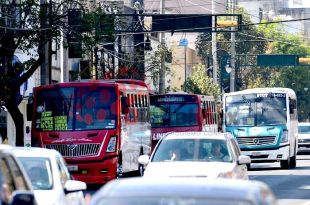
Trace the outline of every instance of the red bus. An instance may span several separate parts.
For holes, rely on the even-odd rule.
[[[208,96],[195,94],[179,93],[170,93],[168,94],[151,95],[150,98],[151,131],[152,133],[152,148],[154,148],[160,138],[162,138],[165,134],[165,133],[174,131],[178,132],[193,131],[215,131],[215,132],[219,130],[220,122],[216,101],[213,96]]]
[[[83,181],[89,184],[101,184],[115,178],[119,175],[125,175],[140,174],[143,165],[139,165],[137,159],[141,154],[149,154],[151,150],[151,136],[149,116],[149,94],[147,86],[144,82],[136,80],[89,81],[82,82],[71,82],[41,86],[34,89],[32,129],[32,138],[31,142],[32,146],[42,147],[57,150],[64,156],[70,171],[75,179]]]

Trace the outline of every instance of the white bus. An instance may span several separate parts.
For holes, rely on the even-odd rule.
[[[232,133],[237,140],[243,155],[247,155],[251,157],[252,163],[269,162],[273,162],[280,161],[281,168],[287,169],[296,167],[296,156],[298,144],[297,138],[298,132],[297,107],[296,94],[292,89],[286,88],[254,88],[225,94],[223,100],[224,123],[223,130]]]

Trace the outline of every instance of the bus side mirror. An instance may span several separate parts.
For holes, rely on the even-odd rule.
[[[129,113],[129,107],[128,98],[126,96],[122,96],[121,99],[121,108],[122,114],[126,114],[125,115]]]
[[[293,114],[294,112],[295,106],[294,101],[293,103],[290,99],[289,106],[289,110],[290,114]]]
[[[204,119],[207,117],[206,113],[206,109],[204,107],[202,110],[202,115]]]
[[[292,105],[290,105],[289,110],[290,114],[293,114],[294,113],[294,109]]]
[[[27,106],[26,108],[27,112],[27,121],[32,121],[33,113],[33,108],[34,106],[33,101],[33,97],[31,96],[29,96]]]

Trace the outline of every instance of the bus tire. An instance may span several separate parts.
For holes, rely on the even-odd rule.
[[[289,169],[290,168],[289,164],[290,166],[290,158],[289,156],[287,160],[282,160],[280,161],[280,165],[282,169]]]
[[[294,157],[293,155],[290,159],[290,168],[296,168],[296,157],[297,153],[296,148],[296,144],[295,146],[294,153]]]
[[[120,151],[119,154],[117,167],[116,178],[122,178],[123,177],[123,173],[122,160],[122,151]]]
[[[296,168],[296,153],[295,155],[291,157],[290,162],[290,168]]]
[[[249,170],[250,172],[251,166],[251,164],[246,164],[248,172]]]
[[[144,170],[144,165],[143,165],[139,163],[138,164],[138,168],[139,176],[143,176]],[[141,145],[140,152],[139,156],[143,155],[143,148]]]

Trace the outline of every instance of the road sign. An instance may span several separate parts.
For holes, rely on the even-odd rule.
[[[280,55],[272,54],[268,55],[263,54],[265,55],[258,55],[257,58],[257,65],[260,66],[270,66],[268,67],[275,66],[294,66],[298,65],[298,55]]]

